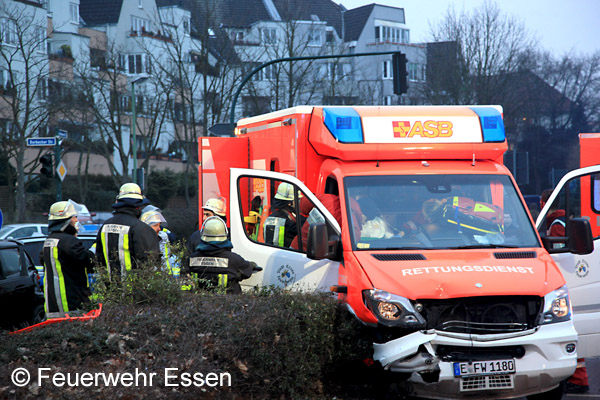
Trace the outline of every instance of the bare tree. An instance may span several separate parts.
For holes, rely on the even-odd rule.
[[[2,147],[8,158],[16,164],[16,221],[23,222],[26,217],[25,189],[27,184],[26,176],[32,173],[37,164],[38,157],[28,160],[25,156],[27,138],[34,137],[45,131],[48,118],[48,112],[44,99],[47,88],[49,69],[49,63],[45,45],[47,34],[47,17],[43,9],[25,3],[4,0],[0,5],[0,37],[2,41],[0,45],[0,117],[3,121],[3,130],[1,140]],[[12,179],[8,179],[9,185],[12,185]]]
[[[494,1],[486,0],[481,7],[469,13],[464,11],[457,13],[454,8],[449,8],[445,16],[440,23],[429,30],[434,42],[447,42],[448,46],[436,55],[440,63],[429,57],[428,76],[429,83],[426,87],[426,96],[433,104],[485,104],[502,103],[507,94],[507,83],[511,78],[511,74],[521,69],[521,55],[534,47],[534,39],[525,27],[523,22],[514,16],[504,15]]]

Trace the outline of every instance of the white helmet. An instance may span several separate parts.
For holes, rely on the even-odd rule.
[[[159,211],[151,210],[143,213],[142,214],[140,218],[141,221],[151,226],[154,225],[164,223],[167,221],[165,219]]]
[[[211,198],[207,200],[205,204],[202,208],[213,212],[215,214],[221,216],[226,216],[226,211],[227,209],[225,199],[222,197],[218,198]]]
[[[118,194],[117,199],[129,198],[143,200],[144,197],[140,188],[136,183],[126,183],[121,186]]]
[[[227,240],[228,235],[228,231],[225,222],[220,218],[216,216],[213,216],[206,219],[203,224],[201,230],[201,240],[208,242],[222,242]]]
[[[72,203],[68,201],[60,201],[51,205],[49,212],[49,220],[58,220],[70,218],[77,215],[77,211]]]
[[[292,184],[285,182],[281,182],[278,187],[277,192],[274,197],[277,199],[291,201],[295,200],[294,199],[294,187]]]

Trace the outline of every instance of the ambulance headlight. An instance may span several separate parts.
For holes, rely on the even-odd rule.
[[[544,296],[544,304],[542,313],[540,319],[540,324],[547,324],[566,321],[570,320],[572,315],[571,305],[567,287],[565,286],[549,293]]]
[[[406,298],[381,290],[374,289],[362,291],[368,307],[374,314],[377,318],[380,324],[391,327],[398,327],[418,329],[424,328],[426,324],[425,320],[415,309],[410,301]]]

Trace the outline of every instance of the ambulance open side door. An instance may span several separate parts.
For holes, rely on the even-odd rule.
[[[227,210],[226,214],[228,218],[231,205],[229,193],[229,169],[233,167],[242,168],[248,168],[248,150],[249,143],[248,138],[242,137],[201,137],[199,140],[199,146],[198,150],[199,158],[199,210],[204,205],[207,199],[212,198],[225,197],[227,205]],[[200,212],[199,219],[202,224],[202,212]]]
[[[545,237],[548,226],[548,219],[551,223],[554,218],[552,214],[557,210],[565,210],[565,215],[576,218],[581,217],[589,220],[592,230],[594,245],[594,249],[592,253],[585,255],[580,255],[569,253],[551,253],[552,257],[561,270],[567,284],[572,305],[574,324],[579,336],[579,342],[577,352],[579,357],[591,357],[600,356],[600,181],[600,164],[571,171],[562,178],[555,189],[537,218],[536,226],[541,235]],[[560,219],[556,223],[563,223]]]
[[[340,262],[328,259],[314,260],[307,257],[306,244],[306,232],[308,228],[302,229],[302,225],[314,222],[325,223],[328,230],[333,234],[341,235],[341,228],[336,220],[317,198],[302,182],[290,175],[269,171],[231,168],[230,173],[231,217],[231,239],[234,251],[249,261],[253,261],[264,269],[239,283],[245,291],[258,286],[272,286],[304,291],[328,291],[330,287],[338,283],[338,271]],[[285,234],[293,230],[287,225],[280,225],[280,241],[272,239],[273,235],[266,234],[268,224],[267,219],[277,208],[278,202],[275,196],[279,187],[283,183],[290,184],[294,191],[285,192],[294,198],[294,212],[283,215],[295,221],[297,237],[290,245]],[[298,215],[301,207],[306,216]]]

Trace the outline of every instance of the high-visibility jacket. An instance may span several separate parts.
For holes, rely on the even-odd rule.
[[[250,277],[252,273],[253,264],[247,261],[239,255],[231,251],[231,246],[230,241],[218,244],[201,241],[194,252],[191,253],[189,258],[186,262],[186,273],[195,279],[200,287],[220,287],[226,289],[228,293],[241,293],[240,281]]]
[[[177,263],[171,263],[170,256],[171,256],[170,247],[170,241],[167,234],[164,229],[158,232],[159,242],[159,247],[161,255],[162,264],[165,270],[171,275],[175,277],[179,277],[180,273],[180,269]]]
[[[88,281],[88,272],[92,271],[94,254],[84,247],[81,241],[72,234],[61,232],[51,232],[43,244],[43,259],[45,271],[44,278],[44,292],[47,318],[63,317],[66,313],[78,309],[82,303],[88,300],[91,294]]]
[[[97,248],[96,253],[99,262],[108,269],[109,274],[124,277],[130,270],[138,268],[140,263],[153,259],[159,262],[160,258],[159,242],[155,231],[148,225],[140,221],[136,215],[136,210],[131,207],[121,207],[114,210],[114,216],[103,224],[97,236],[96,244]]]
[[[266,243],[281,247],[290,247],[293,240],[297,235],[298,231],[295,214],[286,207],[278,209],[267,218],[264,223],[264,238]]]

